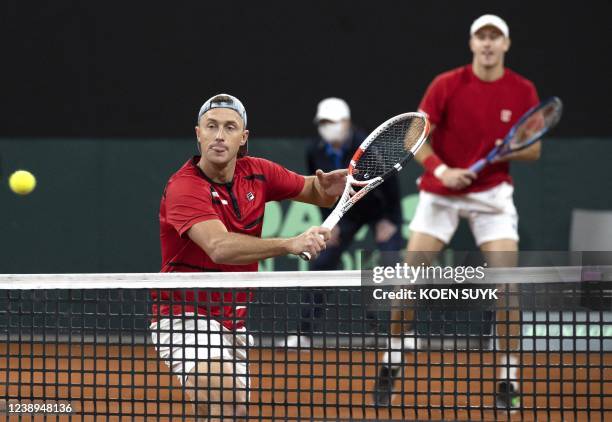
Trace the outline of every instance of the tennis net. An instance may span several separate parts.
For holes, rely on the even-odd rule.
[[[609,274],[585,281],[581,268],[512,268],[497,284],[393,287],[393,293],[416,296],[389,300],[377,286],[362,286],[362,274],[357,271],[330,272],[0,275],[0,412],[15,418],[34,415],[44,420],[128,419],[241,420],[606,420],[612,418],[612,289]]]

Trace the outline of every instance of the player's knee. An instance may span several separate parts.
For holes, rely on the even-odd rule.
[[[205,377],[194,375],[188,377],[184,387],[186,387],[185,391],[188,400],[192,402],[196,411],[197,417],[206,416],[210,414],[209,404],[211,403],[211,397],[209,394],[208,383]]]
[[[243,386],[237,385],[234,389],[230,389],[226,388],[222,391],[222,401],[224,404],[228,404],[235,405],[237,409],[239,406],[243,406],[247,401],[247,396]]]
[[[190,399],[195,402],[199,414],[214,416],[221,413],[224,415],[243,416],[247,415],[247,409],[246,404],[248,396],[246,389],[242,382],[235,376],[234,365],[230,362],[211,361],[206,363],[201,363],[196,369],[196,373],[188,379],[187,386]]]
[[[234,405],[227,405],[225,406],[226,412],[223,414],[228,415],[228,414],[240,419],[237,420],[244,420],[241,418],[246,418],[247,414],[247,406],[244,404],[236,404]]]
[[[247,394],[246,387],[241,377],[237,376],[235,369],[234,364],[230,362],[225,362],[222,367],[223,375],[221,379],[221,388],[223,392],[223,397],[224,401],[238,405],[246,403],[247,399]]]

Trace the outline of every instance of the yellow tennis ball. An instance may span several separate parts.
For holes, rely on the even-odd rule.
[[[12,191],[17,194],[22,195],[26,195],[32,192],[36,185],[36,179],[33,174],[25,170],[18,170],[11,175],[9,179],[9,186]]]

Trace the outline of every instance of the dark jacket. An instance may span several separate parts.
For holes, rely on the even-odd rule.
[[[393,176],[369,193],[354,205],[343,218],[348,218],[365,224],[374,223],[382,219],[387,219],[399,226],[402,222],[399,181],[397,176]],[[363,131],[353,128],[351,139],[344,144],[339,167],[330,153],[331,149],[328,144],[321,138],[314,139],[308,146],[306,152],[308,174],[314,174],[317,168],[327,172],[341,168],[347,168],[355,151],[367,136]],[[324,219],[332,212],[333,208],[320,208]]]

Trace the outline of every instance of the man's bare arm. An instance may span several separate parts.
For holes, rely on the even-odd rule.
[[[415,155],[415,159],[419,162],[419,164],[423,165],[424,161],[434,153],[432,148],[429,144],[428,142],[425,142],[417,152]]]
[[[326,173],[321,170],[317,170],[315,176],[305,176],[305,183],[301,192],[291,200],[308,203],[322,207],[331,207],[336,201],[338,197],[343,191],[346,181],[347,169],[341,169]]]
[[[320,227],[313,227],[298,236],[290,238],[274,238],[264,239],[243,234],[229,232],[220,220],[210,220],[197,223],[190,228],[187,233],[190,239],[206,252],[206,253],[215,263],[231,265],[249,264],[264,259],[289,254],[297,255],[305,251],[317,256],[325,247],[325,242],[330,236],[330,230]]]

